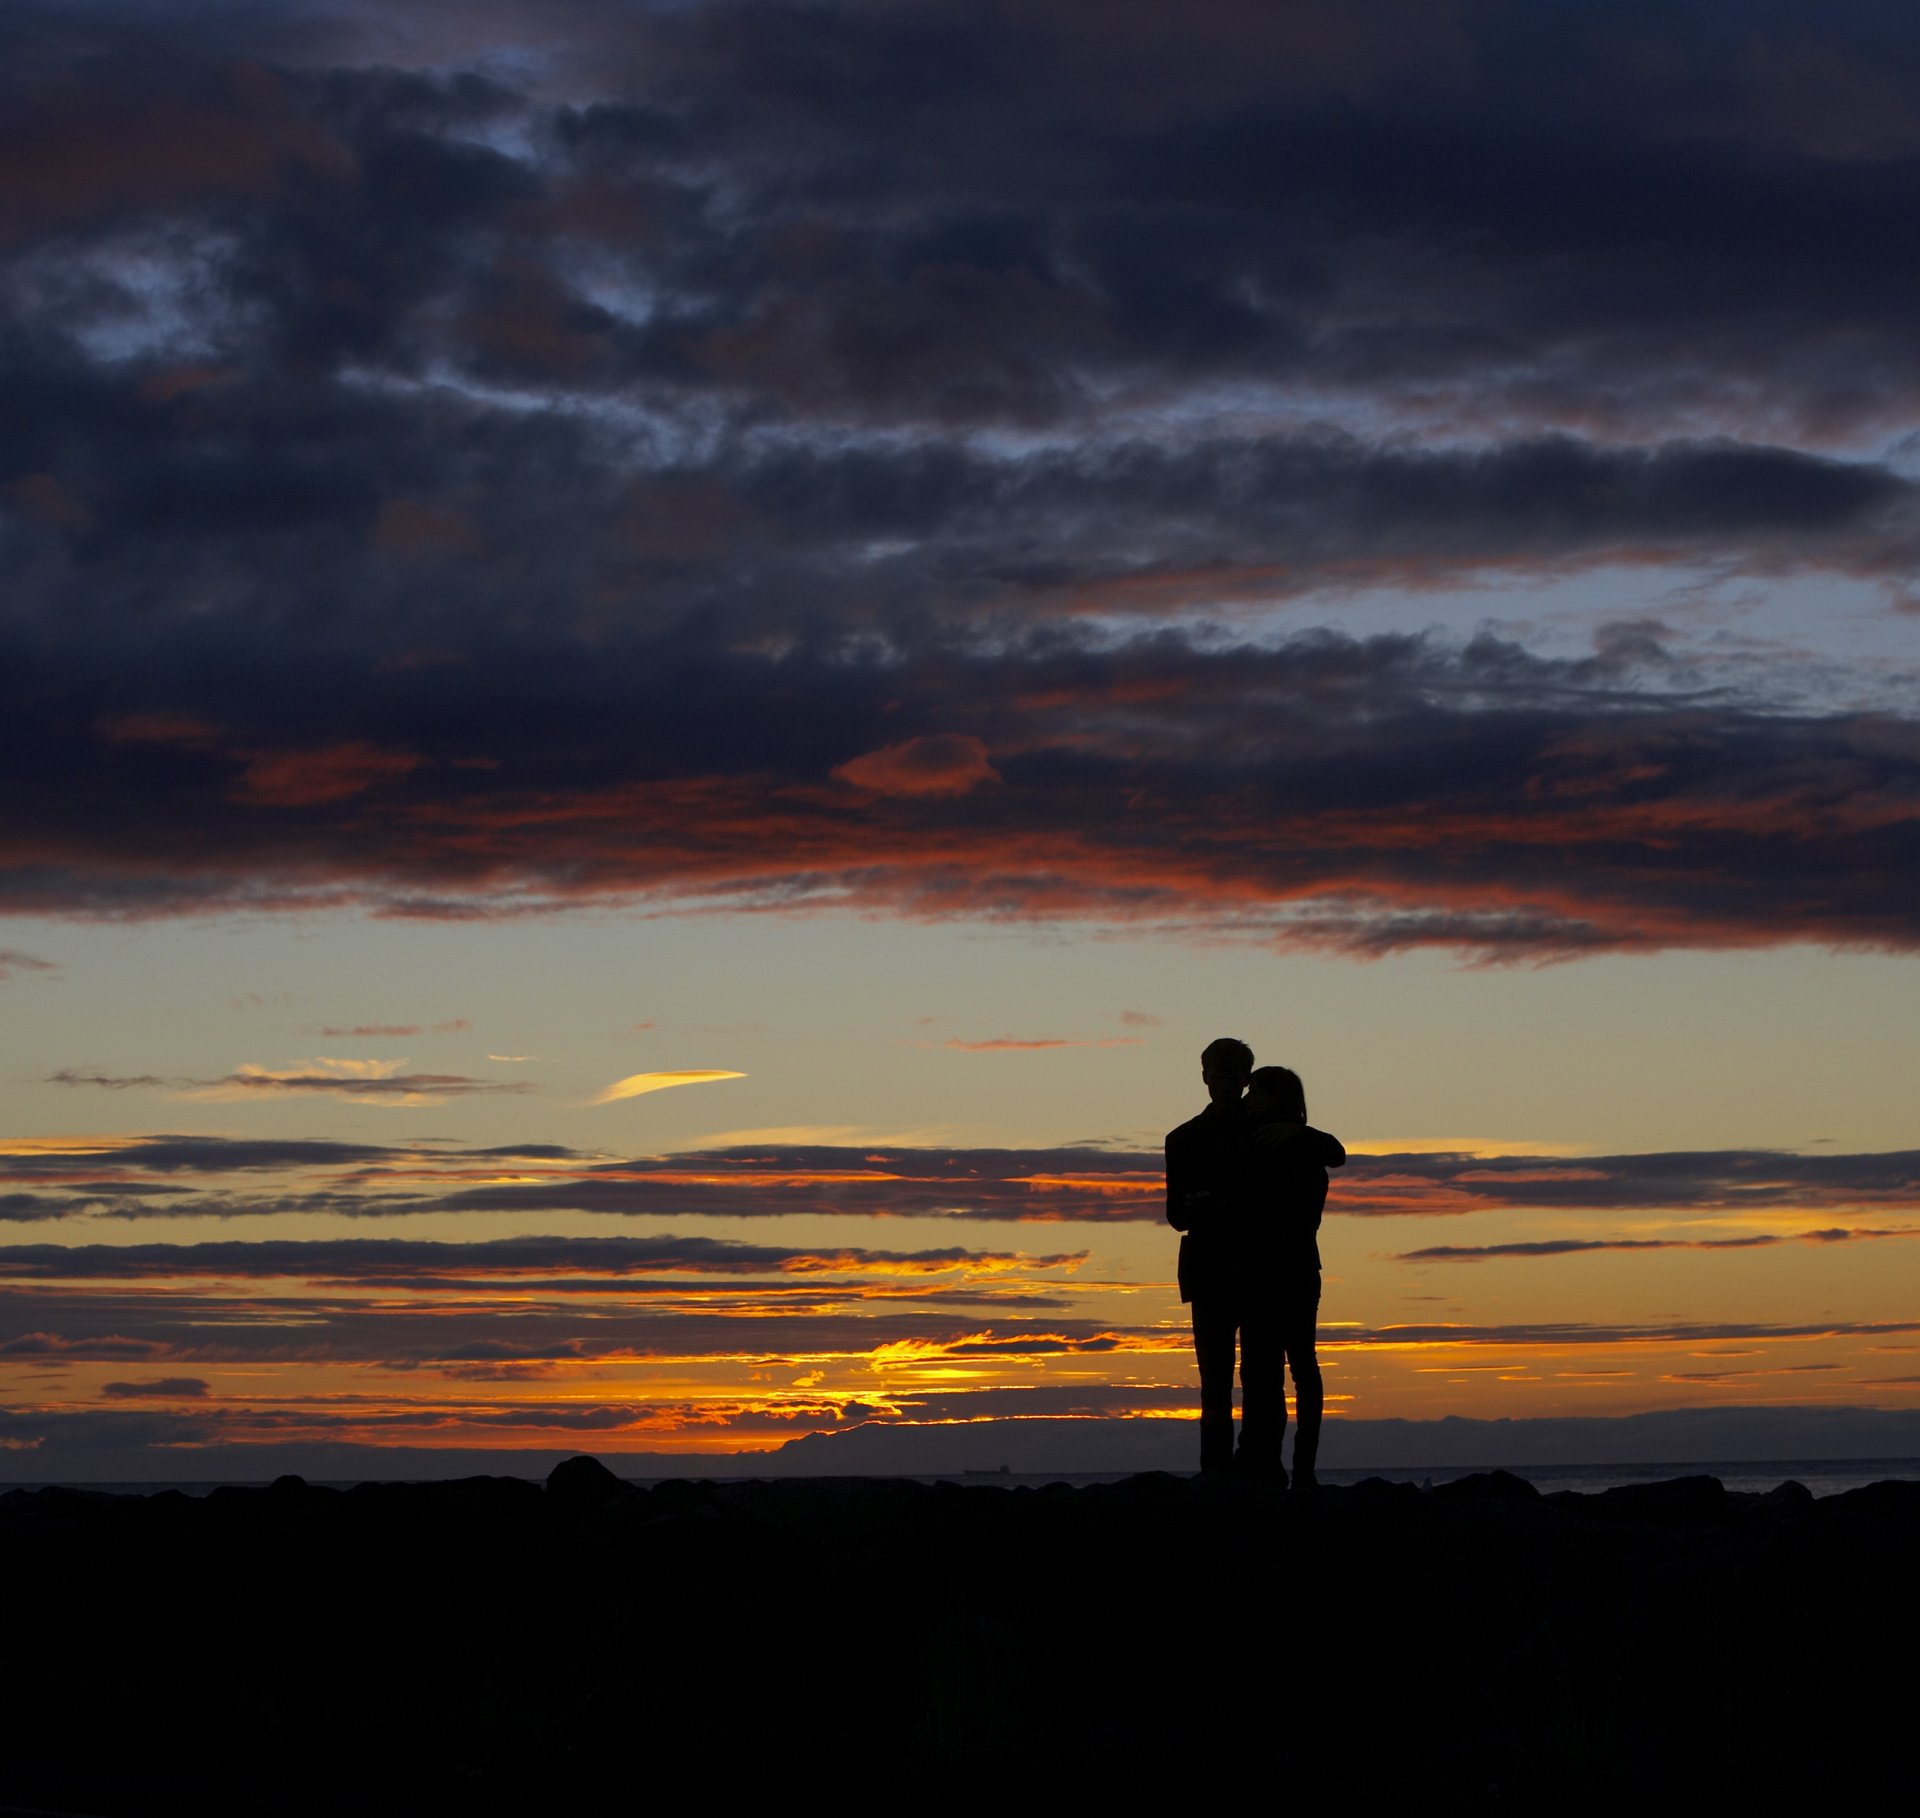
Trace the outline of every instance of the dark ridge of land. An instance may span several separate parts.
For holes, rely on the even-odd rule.
[[[975,1805],[1049,1795],[1416,1799],[1424,1809],[1659,1803],[1707,1810],[1910,1795],[1911,1687],[1905,1662],[1920,1609],[1920,1483],[1889,1482],[1815,1501],[1798,1484],[1744,1497],[1703,1475],[1589,1495],[1551,1494],[1497,1471],[1428,1490],[1376,1481],[1299,1497],[1256,1483],[1145,1475],[1107,1486],[1028,1489],[863,1479],[631,1485],[578,1458],[540,1486],[505,1477],[325,1490],[294,1479],[197,1498],[48,1489],[1,1494],[0,1804],[99,1814],[568,1811],[695,1796],[869,1793]]]

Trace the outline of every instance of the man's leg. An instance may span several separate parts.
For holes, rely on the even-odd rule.
[[[1270,1298],[1245,1309],[1240,1329],[1242,1404],[1242,1419],[1237,1463],[1241,1468],[1285,1481],[1282,1452],[1286,1423],[1284,1327]]]
[[[1320,1283],[1317,1271],[1309,1282],[1303,1282],[1285,1298],[1284,1339],[1287,1360],[1292,1370],[1296,1400],[1297,1428],[1292,1485],[1297,1489],[1313,1487],[1324,1405],[1323,1379],[1316,1351],[1316,1333]]]
[[[1192,1321],[1201,1392],[1201,1468],[1203,1472],[1231,1467],[1234,1443],[1233,1392],[1237,1309],[1228,1301],[1196,1299],[1192,1304]]]

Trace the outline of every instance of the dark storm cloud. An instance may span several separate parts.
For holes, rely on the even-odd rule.
[[[1092,409],[1088,391],[1224,376],[1578,419],[1716,408],[1730,381],[1820,422],[1884,410],[1914,376],[1912,334],[1897,303],[1919,142],[1920,33],[1899,9],[1672,6],[1576,10],[1407,3],[1362,19],[1334,3],[1276,9],[1218,0],[1168,13],[1088,4],[812,8],[714,3],[673,9],[528,8],[414,24],[409,48],[442,70],[384,68],[398,43],[371,9],[306,20],[263,6],[170,20],[162,52],[140,8],[90,8],[83,27],[43,16],[15,27],[12,124],[0,156],[15,244],[215,220],[228,238],[222,288],[249,304],[244,350],[304,362],[368,357],[412,372],[443,352],[474,373],[536,384],[653,384],[760,409],[922,422],[1067,420]],[[580,247],[615,253],[643,302],[590,296]],[[546,79],[518,92],[472,67],[508,48]]]
[[[1235,651],[1208,626],[1234,604],[1571,572],[1594,564],[1868,578],[1904,599],[1920,544],[1910,457],[1867,453],[1910,425],[1920,388],[1909,225],[1920,195],[1920,25],[1890,5],[1805,8],[1254,5],[795,7],[715,1],[671,8],[295,8],[16,7],[0,33],[0,755],[0,912],[107,915],[357,905],[425,917],[512,913],[602,899],[1129,922],[1379,953],[1428,944],[1513,959],[1797,940],[1911,949],[1920,747],[1912,719],[1808,710],[1786,665],[1740,687],[1667,658],[1655,633],[1610,634],[1590,663],[1548,661],[1516,645],[1316,636]]]
[[[1435,944],[1513,959],[1805,939],[1902,949],[1920,939],[1908,878],[1920,856],[1920,732],[1894,715],[1814,712],[1731,695],[1640,628],[1581,659],[1546,660],[1509,641],[1304,634],[1281,646],[1197,649],[1166,633],[1099,650],[1069,637],[1036,637],[996,653],[940,643],[881,659],[808,648],[775,657],[670,643],[587,654],[502,645],[451,664],[377,673],[316,659],[300,680],[214,650],[194,676],[146,675],[186,722],[99,713],[100,657],[16,665],[24,706],[0,728],[0,762],[27,779],[0,874],[0,902],[17,911],[152,914],[254,904],[365,904],[395,915],[490,915],[617,899],[797,909],[851,904],[922,916],[1071,916],[1176,929],[1198,909],[1210,931],[1371,953]],[[934,731],[978,741],[982,760],[949,788],[895,787],[882,756]],[[272,749],[271,789],[252,784]]]

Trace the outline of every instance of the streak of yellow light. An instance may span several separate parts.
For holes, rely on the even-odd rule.
[[[745,1073],[732,1070],[706,1069],[684,1069],[644,1072],[624,1077],[603,1089],[588,1102],[601,1106],[661,1090],[695,1084],[745,1078]]]
[[[86,1136],[0,1139],[0,1156],[31,1156],[43,1154],[72,1154],[79,1155],[104,1154],[140,1145],[151,1139],[138,1135],[95,1135]]]

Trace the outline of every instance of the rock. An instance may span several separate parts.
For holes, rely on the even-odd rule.
[[[1416,1485],[1410,1482],[1373,1476],[1363,1479],[1343,1492],[1345,1499],[1354,1504],[1368,1508],[1393,1508],[1409,1510],[1420,1504],[1425,1493]]]
[[[1920,1480],[1886,1480],[1862,1486],[1824,1500],[1825,1508],[1912,1520],[1920,1517]]]
[[[561,1513],[574,1514],[590,1513],[624,1496],[629,1487],[600,1461],[589,1455],[578,1455],[556,1465],[546,1480],[546,1493],[549,1505]]]
[[[1718,1478],[1702,1475],[1613,1488],[1593,1496],[1579,1497],[1574,1506],[1583,1514],[1609,1520],[1669,1527],[1685,1527],[1722,1524],[1733,1518],[1736,1507]]]
[[[1431,1492],[1435,1497],[1448,1501],[1488,1501],[1533,1502],[1540,1500],[1539,1492],[1533,1484],[1505,1469],[1472,1474],[1438,1486]]]
[[[1814,1502],[1795,1486],[1737,1498],[1704,1478],[1589,1496],[1537,1497],[1513,1474],[1489,1472],[1426,1494],[1407,1482],[1325,1487],[1309,1503],[1162,1476],[1079,1490],[851,1480],[630,1485],[587,1456],[538,1483],[504,1478],[366,1485],[344,1495],[288,1484],[202,1499],[47,1492],[0,1498],[8,1644],[0,1649],[0,1807],[165,1814],[279,1811],[518,1813],[632,1802],[637,1748],[715,1763],[754,1795],[807,1804],[952,1784],[1130,1805],[1165,1787],[1227,1794],[1244,1761],[1221,1737],[1256,1738],[1263,1776],[1298,1799],[1385,1809],[1439,1804],[1497,1811],[1566,1804],[1629,1809],[1657,1784],[1688,1804],[1757,1811],[1819,1804],[1897,1810],[1911,1803],[1911,1688],[1899,1674],[1835,1670],[1898,1649],[1920,1604],[1920,1484],[1891,1484]],[[1145,1635],[1175,1634],[1191,1659],[1228,1664],[1202,1697],[1180,1682],[1144,1701],[1127,1673]],[[877,1716],[823,1706],[819,1686],[878,1686]]]

